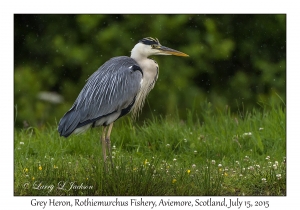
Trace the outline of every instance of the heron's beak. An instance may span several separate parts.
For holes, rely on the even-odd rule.
[[[158,48],[159,52],[160,50],[159,54],[164,55],[171,55],[180,56],[186,57],[190,56],[184,53],[170,48],[163,46],[159,46],[159,50]]]

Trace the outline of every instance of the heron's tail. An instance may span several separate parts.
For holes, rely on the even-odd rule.
[[[80,121],[80,116],[78,112],[76,112],[75,107],[74,105],[66,114],[65,112],[65,114],[61,119],[58,126],[58,132],[60,133],[60,137],[61,136],[67,137],[73,133],[73,132],[77,127]]]

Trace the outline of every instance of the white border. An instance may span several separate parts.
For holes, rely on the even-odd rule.
[[[298,206],[299,182],[298,174],[299,170],[298,162],[299,146],[300,141],[298,137],[300,104],[298,99],[300,98],[299,88],[299,52],[300,48],[299,43],[299,10],[296,1],[255,0],[249,1],[233,0],[187,1],[158,1],[154,0],[148,1],[91,1],[87,0],[83,1],[64,1],[60,0],[44,1],[31,0],[23,1],[9,1],[5,0],[0,3],[1,13],[0,23],[1,27],[1,75],[0,79],[1,95],[1,115],[0,126],[2,135],[1,136],[1,177],[0,193],[1,197],[0,205],[6,209],[11,209],[16,207],[32,209],[30,202],[33,197],[14,197],[13,194],[13,108],[13,14],[18,13],[111,13],[115,14],[122,13],[159,13],[163,14],[170,13],[177,13],[214,14],[219,13],[223,14],[264,13],[278,13],[287,14],[287,164],[288,168],[287,197],[242,197],[243,200],[269,200],[271,204],[270,209],[278,209],[287,207],[292,208]],[[169,197],[178,200],[195,200],[195,197]],[[63,199],[72,201],[75,197],[64,197]],[[159,200],[159,197],[151,197],[152,200]],[[133,197],[122,197],[128,200]],[[52,197],[50,198],[62,199],[61,197]],[[40,199],[49,199],[46,197],[40,197]],[[211,207],[208,209],[215,209],[215,207]]]

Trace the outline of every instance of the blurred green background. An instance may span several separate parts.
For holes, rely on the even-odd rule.
[[[248,110],[259,107],[264,103],[268,104],[285,103],[286,97],[286,15],[282,14],[264,14],[208,15],[187,14],[173,15],[84,15],[63,15],[59,14],[39,15],[14,14],[14,99],[15,127],[55,125],[67,110],[69,110],[85,83],[86,79],[106,61],[112,57],[124,55],[130,56],[130,51],[139,40],[145,37],[157,37],[163,45],[190,54],[187,58],[171,56],[154,56],[160,67],[160,74],[155,87],[149,95],[139,121],[151,117],[152,114],[159,115],[171,115],[178,111],[180,117],[185,118],[187,108],[199,113],[203,104],[209,102],[218,109],[222,109],[228,106],[234,112],[242,108]]]

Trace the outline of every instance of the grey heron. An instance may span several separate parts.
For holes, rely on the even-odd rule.
[[[161,45],[158,39],[148,37],[140,40],[132,49],[130,57],[122,56],[112,58],[106,62],[96,71],[89,77],[85,85],[79,94],[72,107],[64,115],[60,120],[58,127],[58,131],[61,136],[67,137],[73,133],[80,133],[92,127],[103,126],[103,131],[101,137],[103,158],[105,164],[107,157],[106,152],[108,151],[111,159],[111,151],[110,136],[114,122],[121,117],[131,112],[134,118],[141,109],[148,94],[153,88],[158,77],[159,70],[158,65],[153,59],[147,58],[152,55],[163,55],[188,56],[187,54],[181,52]]]

